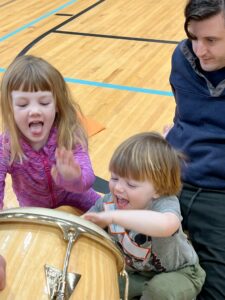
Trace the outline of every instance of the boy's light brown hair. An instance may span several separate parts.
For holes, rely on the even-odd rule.
[[[148,181],[154,186],[155,190],[160,196],[165,195],[175,195],[180,191],[181,187],[181,160],[184,158],[182,154],[173,149],[168,143],[160,134],[152,132],[145,132],[133,136],[124,141],[115,151],[111,159],[109,166],[109,170],[121,177],[138,181]]]

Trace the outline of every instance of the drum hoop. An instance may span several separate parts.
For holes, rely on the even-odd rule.
[[[20,207],[16,208],[12,208],[0,211],[0,223],[14,222],[29,223],[34,223],[56,227],[62,230],[64,234],[64,240],[65,238],[65,230],[71,230],[79,232],[79,236],[86,236],[96,241],[110,250],[115,255],[117,263],[117,269],[119,273],[123,273],[125,270],[125,264],[122,252],[115,243],[110,237],[103,229],[96,225],[82,218],[72,214],[61,211],[56,211],[52,209],[35,207],[27,207],[25,208]]]

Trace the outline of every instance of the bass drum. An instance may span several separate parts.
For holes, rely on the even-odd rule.
[[[68,212],[43,208],[37,208],[16,208],[0,211],[0,252],[5,258],[7,262],[7,283],[6,287],[0,294],[0,300],[45,300],[49,299],[66,300],[119,300],[118,275],[125,275],[125,267],[123,255],[105,231],[90,222]]]

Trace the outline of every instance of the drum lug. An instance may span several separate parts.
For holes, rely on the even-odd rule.
[[[68,241],[68,243],[62,271],[48,265],[45,265],[45,271],[47,284],[50,300],[68,300],[75,288],[81,276],[80,274],[73,273],[66,271],[68,270],[69,260],[71,253],[72,248],[75,242],[79,236],[79,231],[67,228],[67,226],[62,226],[61,228],[64,234],[64,239]]]
[[[77,284],[81,276],[80,274],[72,273],[67,273],[66,276],[66,282],[63,281],[63,272],[51,266],[47,265],[45,265],[45,271],[47,284],[50,300],[67,300],[69,299]],[[64,293],[61,292],[61,290],[64,290]],[[62,286],[65,285],[64,287]]]

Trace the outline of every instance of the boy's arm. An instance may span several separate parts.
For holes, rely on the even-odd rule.
[[[149,236],[158,237],[168,237],[172,235],[179,229],[180,225],[180,221],[178,217],[174,213],[170,212],[166,212],[162,213],[149,210],[116,210],[112,211],[108,211],[97,213],[89,213],[85,214],[84,218],[88,220],[93,222],[103,228],[111,224],[118,224],[126,229],[135,231]]]

